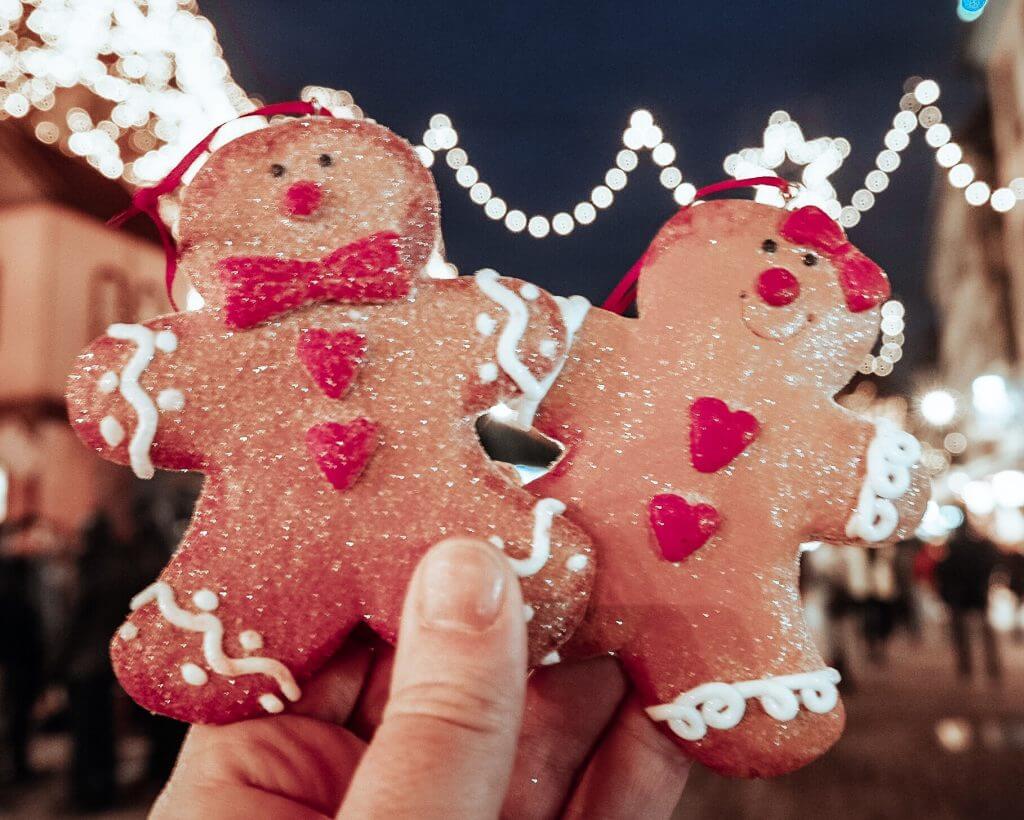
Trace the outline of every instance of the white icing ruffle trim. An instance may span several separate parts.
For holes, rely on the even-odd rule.
[[[846,530],[847,536],[872,543],[884,540],[892,536],[899,523],[899,514],[894,502],[907,492],[911,484],[911,468],[921,456],[921,446],[913,436],[897,427],[891,420],[880,418],[876,420],[876,433],[868,448],[866,473],[856,509],[847,524]]]
[[[730,683],[712,682],[703,684],[680,695],[672,702],[647,708],[647,713],[653,721],[667,721],[670,729],[678,736],[689,741],[698,741],[705,736],[709,728],[724,730],[735,728],[746,714],[747,700],[757,698],[768,715],[778,721],[789,721],[796,717],[801,706],[816,714],[825,714],[834,709],[838,702],[837,685],[841,679],[838,670],[826,668],[819,671]]]

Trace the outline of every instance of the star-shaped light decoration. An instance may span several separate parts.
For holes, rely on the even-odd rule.
[[[794,209],[807,205],[818,206],[836,220],[843,208],[828,178],[839,169],[851,150],[850,142],[844,138],[822,137],[809,140],[805,138],[799,125],[786,111],[777,111],[771,115],[763,136],[763,146],[746,148],[725,158],[724,168],[727,173],[737,179],[761,176],[780,176],[779,170],[788,165],[803,169],[794,195],[787,203],[778,188],[770,186],[758,186],[755,198],[758,202]]]

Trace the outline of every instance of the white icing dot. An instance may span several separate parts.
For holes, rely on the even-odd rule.
[[[561,661],[561,657],[557,651],[552,651],[543,657],[540,662],[544,666],[557,664]]]
[[[525,621],[530,622],[534,618],[535,614],[535,610],[531,605],[525,604],[523,607],[523,616]]]
[[[205,670],[193,663],[188,662],[182,665],[180,669],[181,674],[186,683],[195,686],[202,686],[208,682],[208,676]]]
[[[180,411],[185,406],[185,399],[182,391],[174,388],[169,388],[160,392],[157,397],[157,405],[161,410],[168,411]]]
[[[170,353],[176,351],[178,344],[178,338],[174,333],[168,330],[164,330],[157,333],[154,341],[157,348],[164,352]]]
[[[498,368],[496,364],[492,362],[487,362],[482,364],[478,368],[478,373],[481,380],[485,383],[490,383],[494,381],[498,378]]]
[[[525,299],[529,301],[536,300],[540,295],[540,291],[538,287],[531,283],[525,283],[520,289],[520,295]]]
[[[356,321],[361,320],[365,318],[365,314],[355,309],[347,310],[347,317],[351,320]]]
[[[504,541],[501,537],[496,535],[491,535],[493,536],[489,536],[487,540],[497,548],[503,550],[504,550],[505,546]]]
[[[260,633],[253,630],[245,630],[239,634],[239,642],[243,649],[250,651],[261,649],[263,646],[263,639]]]
[[[193,602],[198,609],[209,612],[217,609],[219,603],[219,599],[216,593],[209,589],[202,589],[193,594]]]
[[[475,325],[477,330],[481,335],[486,336],[492,335],[498,322],[486,312],[481,312],[476,316]]]
[[[273,714],[277,714],[283,711],[284,705],[282,701],[275,694],[267,693],[262,695],[258,698],[258,702],[263,709],[269,713]]]
[[[544,339],[539,344],[539,350],[542,355],[550,359],[555,357],[558,346],[556,341],[552,339]]]
[[[119,379],[118,374],[113,371],[107,371],[99,378],[97,385],[101,393],[109,394],[116,390],[119,384]]]
[[[118,636],[125,641],[130,641],[137,637],[139,630],[133,623],[126,622],[118,629]]]
[[[124,440],[125,432],[123,427],[117,419],[109,415],[103,418],[100,422],[99,428],[101,435],[106,443],[111,447],[116,447]]]
[[[571,571],[576,572],[580,571],[586,567],[589,560],[587,555],[581,553],[579,554],[575,554],[566,561],[566,567]]]

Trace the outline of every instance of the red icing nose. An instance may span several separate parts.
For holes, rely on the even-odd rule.
[[[322,194],[318,185],[312,181],[302,180],[294,183],[286,189],[282,204],[282,209],[286,214],[294,216],[309,216],[316,212],[322,202]]]
[[[761,299],[770,306],[779,307],[787,305],[796,300],[800,294],[800,288],[799,281],[789,270],[779,267],[767,269],[760,273],[757,280],[757,292]]]

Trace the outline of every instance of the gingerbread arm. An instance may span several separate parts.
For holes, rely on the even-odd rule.
[[[79,357],[69,378],[67,392],[69,419],[80,438],[106,459],[131,466],[138,478],[151,478],[155,469],[201,469],[205,466],[204,453],[208,451],[202,430],[196,419],[199,408],[191,407],[184,388],[193,383],[195,366],[190,353],[206,334],[210,318],[202,312],[163,316],[143,324],[114,324]]]
[[[810,539],[841,543],[888,544],[912,535],[920,520],[929,496],[928,479],[919,463],[920,446],[916,439],[888,419],[866,419],[836,405],[823,409],[817,423],[820,427],[816,441],[828,442],[814,468],[817,473],[815,494],[810,505]]]

